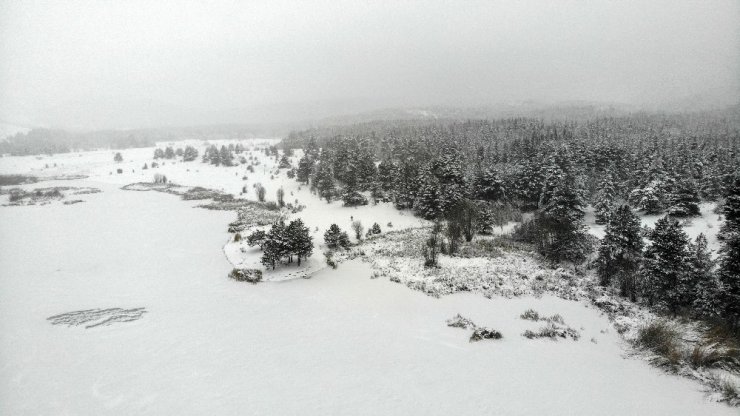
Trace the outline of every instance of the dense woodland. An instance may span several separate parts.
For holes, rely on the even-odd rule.
[[[297,165],[296,180],[308,184],[326,201],[340,199],[348,206],[368,203],[367,194],[374,200],[392,201],[398,209],[411,209],[419,216],[437,222],[422,250],[429,266],[434,267],[439,251],[454,254],[459,244],[513,219],[521,219],[523,211],[532,213],[514,232],[512,238],[532,245],[550,262],[595,268],[602,285],[613,288],[626,297],[668,313],[682,313],[713,319],[722,319],[736,326],[740,323],[740,153],[740,113],[736,108],[710,113],[678,114],[641,114],[570,121],[515,118],[494,120],[374,122],[292,133],[283,143],[284,148],[304,148],[304,155]],[[719,234],[723,246],[717,262],[711,258],[704,235],[691,242],[678,222],[698,215],[701,201],[717,202],[717,214],[724,214],[725,223]],[[597,222],[606,225],[606,237],[599,242],[588,234],[584,221],[585,207],[593,205]],[[640,227],[639,213],[665,215],[651,230]]]
[[[152,147],[157,142],[170,142],[188,140],[214,140],[268,136],[282,130],[277,126],[243,125],[216,125],[175,128],[116,130],[79,131],[69,131],[57,129],[33,129],[25,133],[20,133],[4,138],[0,137],[0,155],[7,154],[16,156],[67,153],[75,151],[106,149],[118,149]]]

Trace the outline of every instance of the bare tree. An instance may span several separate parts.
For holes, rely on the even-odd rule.
[[[354,230],[357,241],[361,241],[362,237],[362,232],[363,234],[364,228],[361,222],[359,221],[354,221],[352,224],[352,229]]]

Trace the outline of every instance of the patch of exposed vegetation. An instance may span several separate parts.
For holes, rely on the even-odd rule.
[[[470,327],[472,328],[476,328],[476,325],[469,319],[464,317],[458,314],[456,316],[446,321],[449,327],[454,327],[466,329]]]
[[[84,194],[89,194],[101,192],[99,189],[95,188],[84,187],[80,188],[76,187],[49,187],[45,188],[37,188],[29,191],[18,188],[14,188],[7,190],[3,190],[0,194],[8,194],[8,204],[3,204],[6,206],[45,205],[53,201],[58,201],[64,199],[67,194],[77,195]]]
[[[242,269],[234,268],[229,274],[229,278],[242,282],[247,282],[255,284],[262,281],[262,271],[258,269]]]
[[[558,325],[550,321],[548,324],[540,328],[536,331],[526,330],[522,335],[528,339],[543,338],[548,338],[556,341],[559,338],[565,339],[570,338],[576,341],[580,338],[580,333],[576,330],[570,327]]]
[[[499,331],[492,329],[484,327],[477,327],[473,332],[468,342],[475,342],[487,339],[495,339],[493,340],[501,339],[503,336]]]
[[[13,186],[32,183],[36,183],[39,179],[37,177],[28,175],[0,175],[0,186]]]

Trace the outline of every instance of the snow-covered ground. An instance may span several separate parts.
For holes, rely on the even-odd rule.
[[[164,173],[174,182],[240,192],[244,168],[211,167],[199,162],[165,164],[162,168],[140,172],[143,162],[150,163],[153,149],[123,150],[125,163],[113,164],[113,152],[93,152],[50,158],[0,158],[0,173],[83,174],[90,178],[30,184],[22,187],[87,186],[101,189],[100,193],[79,195],[84,204],[0,207],[0,410],[0,414],[369,414],[656,415],[737,414],[736,409],[709,401],[697,382],[660,372],[642,360],[625,357],[626,348],[610,322],[597,308],[551,296],[510,298],[461,292],[436,299],[383,278],[373,279],[371,262],[346,261],[335,270],[324,267],[320,247],[307,265],[317,271],[308,279],[292,279],[251,285],[226,278],[231,266],[222,249],[231,236],[225,229],[236,213],[192,208],[203,201],[184,201],[172,194],[120,190],[120,184],[150,180],[155,172]],[[268,200],[281,185],[307,208],[299,214],[313,231],[318,226],[315,242],[322,242],[323,231],[334,221],[348,232],[350,216],[368,226],[377,221],[385,232],[390,220],[396,229],[419,226],[419,219],[385,205],[351,208],[319,200],[282,173],[270,181],[269,167],[262,173],[248,174],[248,184],[259,181],[268,188]],[[520,335],[527,329],[535,330],[542,325],[518,318],[529,307],[545,315],[561,314],[566,324],[580,332],[581,340],[531,340]],[[135,320],[92,327],[53,325],[47,318],[74,311],[115,308],[140,312]],[[503,334],[503,340],[469,343],[470,330],[448,327],[445,321],[458,313]],[[252,262],[258,253],[246,253],[239,261]],[[293,266],[283,268],[280,277],[298,270]],[[124,174],[114,173],[123,164]]]

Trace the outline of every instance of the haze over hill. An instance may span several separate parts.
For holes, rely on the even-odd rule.
[[[411,112],[433,108],[475,108],[514,103],[603,103],[641,109],[694,110],[738,103],[740,5],[734,0],[707,2],[550,2],[446,1],[387,3],[270,1],[244,4],[225,1],[203,3],[166,1],[96,2],[6,2],[0,5],[0,120],[14,126],[77,129],[133,128],[230,123],[301,122],[388,109]]]

